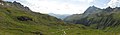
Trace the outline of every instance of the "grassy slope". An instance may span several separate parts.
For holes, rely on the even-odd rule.
[[[68,35],[95,35],[93,34],[98,35],[114,35],[114,33],[112,32],[105,32],[100,30],[92,29],[88,27],[86,27],[82,25],[67,24],[58,19],[54,17],[52,17],[48,15],[37,13],[32,12],[23,10],[19,8],[18,8],[15,6],[0,5],[0,35],[34,35],[39,34],[40,31],[43,35],[59,35],[67,33],[65,34]],[[19,16],[25,16],[33,19],[33,21],[21,21],[16,18]],[[6,2],[4,2],[8,4],[10,3]]]

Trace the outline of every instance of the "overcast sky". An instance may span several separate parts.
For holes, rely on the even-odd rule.
[[[36,12],[45,13],[49,13],[62,14],[79,14],[84,12],[89,6],[93,6],[93,5],[100,8],[105,8],[109,6],[114,7],[119,7],[120,5],[120,0],[5,0],[8,1],[15,1],[19,2],[24,5],[27,6],[32,10]]]

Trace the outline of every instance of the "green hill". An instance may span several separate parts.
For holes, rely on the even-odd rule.
[[[78,24],[66,23],[61,20],[54,17],[50,16],[46,14],[43,14],[31,11],[29,8],[24,6],[17,2],[7,2],[1,1],[0,4],[0,35],[112,35],[117,34],[115,35],[119,34],[119,32],[115,33],[117,32],[107,32],[102,30],[94,29],[93,29],[89,27],[83,26],[85,25]]]

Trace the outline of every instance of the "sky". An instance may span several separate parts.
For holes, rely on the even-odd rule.
[[[61,14],[79,14],[84,13],[85,10],[89,7],[94,5],[95,6],[99,8],[104,8],[109,7],[109,6],[113,8],[118,7],[120,7],[120,0],[4,0],[7,1],[15,1],[19,2],[24,5],[29,7],[32,11],[43,13],[48,14],[48,13]]]

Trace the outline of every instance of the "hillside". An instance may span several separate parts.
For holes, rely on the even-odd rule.
[[[120,14],[120,7],[113,8],[109,7],[105,9],[101,9],[94,6],[92,6],[88,8],[85,12],[86,13],[80,14],[75,15],[77,14],[73,15],[72,15],[68,17],[65,19],[63,20],[69,23],[81,24],[92,28],[94,29],[98,29],[105,30],[111,32],[120,32],[119,30],[120,30],[119,26],[120,28],[120,16],[119,18]]]
[[[50,16],[46,14],[43,14],[31,11],[28,7],[24,6],[19,3],[15,1],[13,2],[9,2],[1,1],[0,4],[0,35],[95,35],[93,34],[98,35],[114,35],[114,34],[118,35],[120,33],[118,32],[111,32],[107,31],[109,32],[105,31],[96,29],[93,29],[89,27],[79,24],[66,23],[61,20],[54,17]]]

